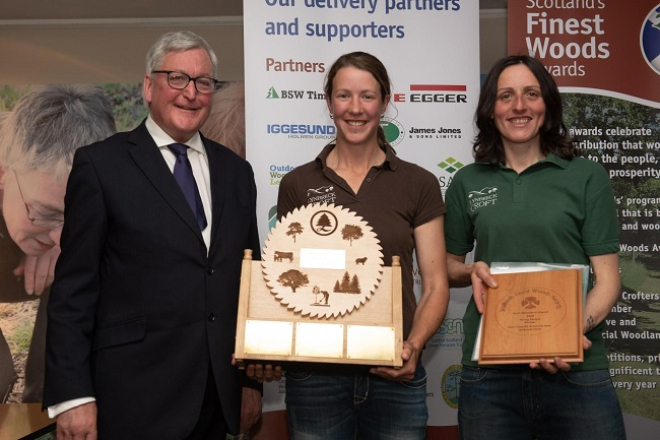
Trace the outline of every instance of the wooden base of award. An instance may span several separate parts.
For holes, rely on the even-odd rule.
[[[497,289],[487,289],[480,331],[479,364],[514,364],[536,362],[542,358],[552,362],[556,356],[568,362],[583,362],[583,331],[582,312],[583,304],[581,271],[576,269],[555,270],[502,274],[493,275],[498,284]]]
[[[384,267],[380,243],[374,231],[363,219],[348,209],[333,205],[313,204],[296,209],[283,218],[272,228],[261,254],[261,261],[252,261],[251,251],[246,251],[243,261],[239,302],[235,357],[240,364],[247,360],[260,361],[292,361],[402,367],[401,353],[403,341],[401,282],[401,269],[398,256],[392,257],[392,267]]]
[[[401,268],[398,263],[398,257],[393,257],[393,267],[382,267],[382,277],[376,290],[366,303],[349,313],[328,318],[311,317],[294,312],[275,299],[262,274],[262,262],[251,260],[251,250],[246,250],[242,267],[235,354],[239,366],[254,361],[296,361],[401,367],[402,333]]]

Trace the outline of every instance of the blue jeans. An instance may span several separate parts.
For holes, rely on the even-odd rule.
[[[388,381],[367,373],[361,374],[327,374],[290,371],[286,371],[286,393],[285,400],[291,440],[424,440],[428,415],[426,405],[426,372],[420,364],[413,380],[404,382]]]
[[[625,440],[626,436],[621,410],[607,370],[586,371],[550,374],[543,371],[527,369],[518,371],[497,369],[464,367],[461,374],[458,417],[461,440],[574,440]]]

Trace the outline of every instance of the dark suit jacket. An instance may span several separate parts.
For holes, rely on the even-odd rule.
[[[62,248],[50,297],[44,407],[78,397],[93,396],[97,398],[99,439],[181,439],[193,429],[200,411],[210,362],[215,376],[224,416],[231,432],[238,432],[242,376],[230,363],[234,345],[240,272],[244,249],[250,248],[257,257],[260,253],[255,211],[256,187],[250,165],[225,147],[203,138],[209,164],[212,205],[212,229],[209,257],[193,213],[143,122],[133,132],[121,133],[76,151],[65,199],[65,225],[61,237]]]

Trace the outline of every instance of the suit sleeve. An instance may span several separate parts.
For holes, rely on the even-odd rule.
[[[90,362],[97,304],[100,292],[100,265],[108,224],[101,186],[94,165],[87,152],[87,147],[77,150],[67,186],[65,201],[65,221],[61,238],[62,251],[57,264],[48,307],[48,319],[44,400],[44,408],[77,397],[90,397],[95,396]]]
[[[253,169],[248,162],[248,168],[250,177],[251,193],[252,198],[251,201],[253,214],[252,218],[252,222],[250,230],[250,241],[249,246],[253,251],[253,256],[252,256],[254,260],[260,260],[261,252],[261,245],[258,233],[258,224],[256,215],[257,201],[257,189],[254,177]]]
[[[261,260],[261,247],[258,232],[258,227],[256,213],[257,193],[257,189],[252,168],[248,162],[248,169],[250,178],[251,194],[251,205],[253,214],[251,224],[249,236],[249,243],[247,248],[252,249],[252,256],[253,260]],[[244,370],[242,372],[242,383],[243,387],[252,388],[258,390],[263,396],[263,385],[255,380],[247,377]]]

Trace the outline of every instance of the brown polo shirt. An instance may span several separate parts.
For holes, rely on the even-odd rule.
[[[327,167],[326,158],[335,145],[331,144],[324,148],[315,161],[302,165],[285,175],[281,182],[278,197],[278,219],[296,208],[313,203],[330,203],[348,208],[362,217],[375,231],[383,249],[385,266],[391,266],[392,256],[399,255],[402,269],[402,290],[404,339],[408,337],[416,307],[416,301],[413,289],[413,252],[415,244],[413,232],[415,228],[445,213],[445,207],[437,179],[434,175],[414,164],[399,159],[391,147],[387,147],[386,158],[382,165],[371,168],[356,195],[349,185],[331,169]]]

